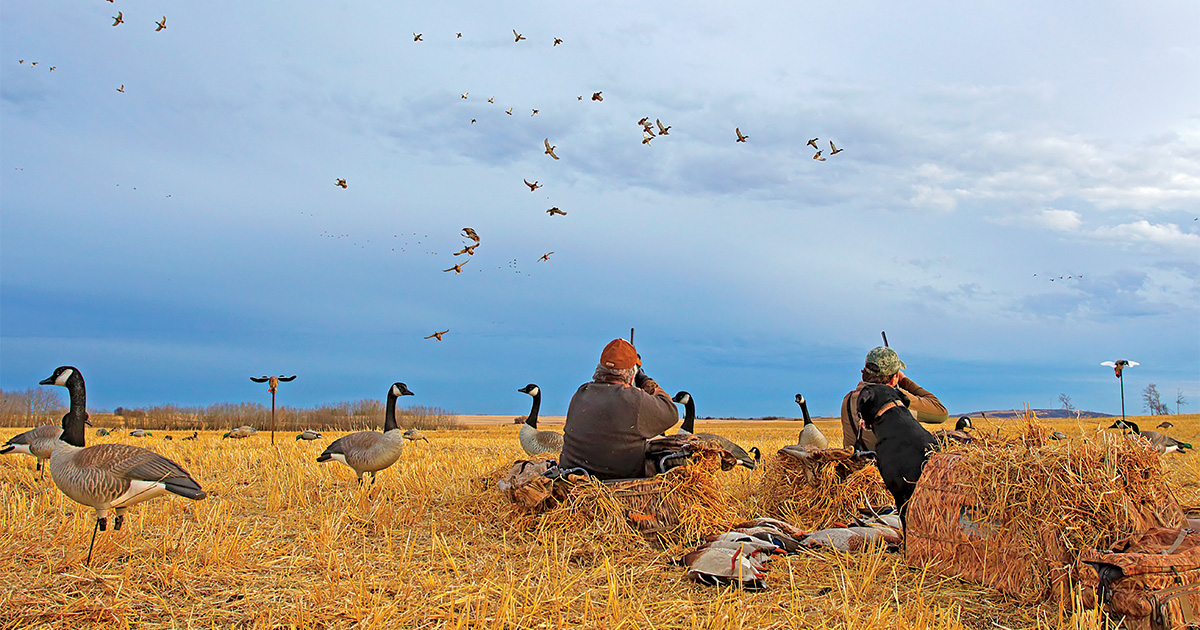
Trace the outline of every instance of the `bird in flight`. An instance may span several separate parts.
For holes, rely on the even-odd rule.
[[[555,252],[551,251],[541,256],[538,260],[538,262],[547,261],[548,261],[549,257]]]
[[[471,256],[474,254],[474,250],[480,245],[477,243],[474,245],[466,246],[461,250],[452,255],[457,256],[464,254]]]
[[[819,140],[819,138],[813,138],[813,139],[808,140],[807,145],[812,146],[815,150],[819,150],[819,148],[816,144],[817,140]]]
[[[462,228],[463,236],[470,239],[476,243],[476,244],[480,243],[480,238],[474,229],[469,227]]]
[[[836,148],[833,142],[829,140],[831,151],[830,155],[835,155],[843,151],[845,150]]]
[[[511,106],[506,112],[506,114],[510,115],[511,117],[513,108]]]
[[[414,42],[418,42],[423,41],[422,36],[422,34],[413,32],[413,40]]]
[[[24,59],[20,59],[19,62],[19,64],[23,64],[24,63]]]
[[[471,119],[471,124],[475,124],[476,123],[476,119],[472,118],[474,119]]]
[[[515,42],[518,42],[522,40],[527,39],[524,36],[519,33],[514,29],[513,30],[514,35],[515,39]]]
[[[545,148],[544,153],[552,157],[553,159],[558,160],[559,158],[554,152],[555,146],[549,145],[548,138],[544,140]]]
[[[157,32],[166,29],[166,18],[164,15],[161,20],[156,23],[157,27],[155,32]]]
[[[591,100],[596,101],[603,101],[602,92],[598,91],[593,94]]]
[[[113,26],[117,26],[120,24],[124,23],[123,16],[123,12],[119,11],[117,16],[113,17],[114,21]]]
[[[469,258],[461,263],[455,265],[450,268],[443,270],[445,272],[455,271],[456,275],[462,272],[462,266],[469,262]]]
[[[822,157],[822,151],[818,150],[812,159],[814,160],[821,161],[826,161],[826,158]]]
[[[643,117],[638,121],[638,125],[642,126],[644,128],[647,126],[648,122],[648,117]]]
[[[553,37],[553,42],[552,47],[560,44],[564,41],[560,38],[555,37],[554,39]]]
[[[531,192],[534,192],[538,188],[543,187],[536,180],[532,183],[528,182],[527,180],[523,179],[524,183],[529,187]]]
[[[566,216],[567,212],[561,210],[557,207],[553,207],[545,211],[551,216],[558,215]]]
[[[650,146],[654,137],[652,133],[648,132],[644,132],[642,144]]]
[[[346,179],[341,178],[337,178],[336,183],[335,181],[335,186],[341,187],[346,190],[348,187]]]
[[[462,34],[461,32],[457,32],[456,34],[456,38],[462,38]]]
[[[449,329],[440,332],[436,331],[432,334],[428,336],[424,337],[424,339],[436,339],[437,341],[441,341],[443,335],[449,332]]]
[[[735,128],[735,132],[737,136],[736,142],[740,142],[744,143],[749,137],[744,135],[740,132],[740,128]]]
[[[464,92],[463,94],[462,92],[461,98],[465,100],[465,99],[469,98],[468,97],[469,92]]]
[[[656,118],[655,122],[658,127],[659,131],[659,135],[669,135],[668,132],[671,126],[666,126],[664,127],[660,120]]]
[[[120,84],[122,85],[118,88],[117,87],[117,91],[123,93],[125,92],[125,88],[124,84]]]
[[[491,104],[494,104],[494,96],[492,97],[490,97],[487,102]]]
[[[51,66],[49,69],[51,72],[55,70],[56,68],[56,66]]]

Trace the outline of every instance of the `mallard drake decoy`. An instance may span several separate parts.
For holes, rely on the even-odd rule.
[[[231,439],[242,439],[250,437],[253,433],[245,427],[237,427],[222,435],[222,439],[230,438]]]
[[[58,385],[68,388],[72,407],[62,420],[62,433],[51,455],[50,468],[55,485],[71,499],[95,510],[96,520],[87,561],[90,565],[96,532],[105,530],[110,509],[115,512],[114,531],[120,530],[126,509],[138,503],[169,493],[200,501],[207,496],[198,483],[177,463],[150,450],[126,444],[110,443],[85,447],[83,427],[87,420],[85,384],[82,375],[73,366],[61,366],[49,377],[39,383],[45,385]]]
[[[414,441],[422,440],[428,442],[428,439],[422,432],[415,428],[410,428],[412,429],[405,430],[402,437],[407,440]]]
[[[751,470],[755,469],[761,458],[761,452],[756,448],[751,449],[758,455],[754,457],[744,449],[727,438],[711,433],[695,433],[694,424],[696,416],[694,398],[688,391],[680,391],[671,399],[676,403],[685,405],[685,413],[683,421],[678,432],[682,434],[694,435],[703,439],[713,441],[730,452],[737,460],[739,464]]]
[[[1168,421],[1164,421],[1155,427],[1157,428],[1168,429],[1173,428],[1174,424]]]
[[[1136,423],[1128,420],[1119,420],[1107,428],[1116,428],[1128,430],[1130,435],[1137,435],[1146,440],[1153,449],[1161,454],[1176,452],[1185,453],[1192,448],[1192,444],[1180,441],[1155,431],[1141,431]]]
[[[101,428],[96,430],[96,436],[107,436],[115,432],[115,430],[110,431],[109,429],[105,428]]]
[[[807,407],[805,397],[801,394],[795,394],[795,401],[800,407],[802,412],[804,423],[803,427],[798,437],[798,443],[800,446],[809,447],[817,449],[827,449],[829,445],[827,438],[812,421]]]
[[[322,434],[314,430],[307,429],[302,432],[296,436],[295,440],[301,440],[310,441],[323,438]]]
[[[17,435],[9,439],[0,449],[0,454],[23,453],[36,457],[36,469],[39,473],[39,478],[42,477],[44,463],[49,460],[52,452],[62,433],[62,427],[53,425],[43,425]]]
[[[749,137],[744,135],[740,132],[740,128],[735,127],[735,131],[737,138],[736,142],[744,143]]]
[[[1141,365],[1137,362],[1123,359],[1115,361],[1106,361],[1101,363],[1102,366],[1114,368],[1115,377],[1121,378],[1124,368]]]
[[[399,428],[396,418],[396,402],[399,397],[414,395],[403,382],[396,382],[388,389],[383,432],[367,431],[356,432],[342,437],[334,442],[317,458],[318,463],[332,460],[340,462],[355,470],[361,485],[364,473],[369,473],[373,485],[378,471],[386,469],[399,460],[404,447],[403,433]]]
[[[544,154],[551,156],[554,159],[558,160],[559,158],[554,152],[556,145],[551,146],[549,142],[547,137],[544,141],[545,149]],[[535,112],[538,110],[534,110]]]
[[[557,432],[538,429],[537,424],[541,398],[540,389],[536,384],[530,383],[517,391],[530,395],[533,399],[530,413],[526,418],[520,429],[519,440],[524,451],[530,456],[546,453],[561,453],[563,446],[563,435]]]

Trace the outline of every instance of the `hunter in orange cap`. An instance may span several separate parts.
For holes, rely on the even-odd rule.
[[[581,386],[571,400],[564,429],[564,444],[559,464],[564,468],[582,467],[600,479],[636,478],[646,476],[645,447],[648,440],[662,433],[678,421],[678,413],[671,396],[641,370],[641,359],[633,345],[622,339],[614,339],[603,350],[592,381]]]

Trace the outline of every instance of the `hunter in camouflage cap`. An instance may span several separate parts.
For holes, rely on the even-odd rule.
[[[881,346],[871,350],[866,357],[864,369],[864,373],[868,373],[880,376],[890,376],[907,368],[904,362],[900,360],[896,352],[889,347]]]

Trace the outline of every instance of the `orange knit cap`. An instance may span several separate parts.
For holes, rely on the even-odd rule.
[[[601,365],[613,369],[629,369],[642,364],[633,345],[623,339],[618,338],[609,343],[604,349],[601,355],[600,361]]]

